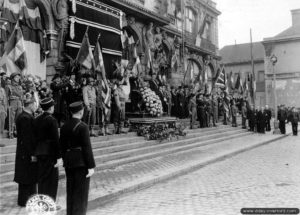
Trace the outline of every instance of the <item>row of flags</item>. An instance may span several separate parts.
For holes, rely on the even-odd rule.
[[[104,109],[105,115],[107,115],[111,106],[111,90],[107,80],[106,75],[101,45],[99,40],[101,35],[99,34],[95,45],[94,52],[93,51],[90,44],[88,34],[88,26],[87,29],[84,35],[81,45],[77,55],[76,60],[80,65],[90,70],[94,70],[95,71],[100,72],[100,77],[102,89],[101,95],[102,99],[102,106]]]
[[[239,72],[236,79],[236,81],[234,81],[233,74],[232,72],[229,73],[226,78],[225,68],[223,67],[217,77],[215,81],[215,86],[219,87],[228,93],[231,89],[231,91],[235,91],[241,94],[241,95],[248,96],[249,92],[252,99],[253,98],[256,91],[256,83],[255,79],[252,74],[250,74],[242,80],[242,79]]]

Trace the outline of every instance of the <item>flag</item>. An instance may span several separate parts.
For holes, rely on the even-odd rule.
[[[207,24],[207,14],[205,14],[201,23],[202,23],[198,32],[196,36],[195,43],[196,46],[200,47],[201,45],[202,38]]]
[[[7,73],[10,74],[14,72],[18,72],[24,75],[26,74],[27,66],[26,49],[25,51],[24,38],[21,29],[18,22],[17,23],[9,39],[4,48],[4,53],[2,57],[0,62],[0,66],[7,69]]]
[[[78,62],[80,64],[86,68],[89,69],[95,68],[94,64],[94,60],[91,46],[90,45],[88,35],[88,27],[86,31],[86,32],[83,38],[82,43],[77,55],[76,59]]]
[[[246,96],[247,98],[248,94],[248,82],[247,84],[248,80],[246,76],[243,84],[243,92],[244,96]]]
[[[187,67],[187,69],[185,73],[184,80],[184,84],[186,85],[190,85],[192,83],[193,77],[193,68],[192,63],[193,62],[189,61]]]
[[[108,83],[106,76],[105,68],[103,58],[101,46],[99,41],[100,35],[99,35],[95,46],[94,55],[95,69],[96,71],[100,71],[101,77],[101,87],[102,85],[101,92],[101,96],[102,106],[104,109],[104,114],[106,117],[111,107],[111,90]],[[104,118],[101,119],[104,121]]]
[[[216,80],[215,85],[221,88],[225,88],[225,81],[226,83],[225,75],[225,71],[224,66],[221,70],[221,71],[218,76]]]
[[[238,90],[241,88],[241,81],[240,74],[239,72],[235,83],[235,89]]]

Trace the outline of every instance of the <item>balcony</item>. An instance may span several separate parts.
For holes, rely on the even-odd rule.
[[[206,39],[202,39],[201,42],[201,44],[200,48],[201,48],[208,51],[215,53],[217,49],[215,45],[210,41]]]

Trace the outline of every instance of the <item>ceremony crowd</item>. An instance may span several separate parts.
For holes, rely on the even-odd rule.
[[[90,136],[104,135],[109,134],[107,126],[111,121],[111,112],[116,134],[124,133],[125,109],[126,94],[121,86],[125,80],[115,79],[110,82],[107,80],[109,88],[105,88],[104,80],[96,80],[90,75],[82,75],[77,78],[74,73],[63,77],[56,73],[48,87],[47,82],[37,77],[29,76],[22,77],[20,73],[12,73],[9,77],[2,71],[1,76],[0,101],[0,114],[1,136],[6,126],[10,138],[17,137],[17,145],[14,181],[18,183],[18,206],[25,206],[28,199],[34,193],[45,194],[49,196],[55,201],[58,187],[58,168],[63,158],[67,179],[67,211],[75,211],[67,214],[86,214],[89,186],[89,177],[94,174],[95,163],[91,145]],[[262,133],[271,131],[271,125],[272,111],[268,106],[256,108],[250,105],[247,98],[229,96],[226,90],[219,93],[209,94],[202,90],[196,90],[191,86],[186,85],[174,87],[161,83],[153,76],[149,83],[150,87],[161,99],[165,116],[172,116],[182,119],[190,118],[190,129],[217,126],[217,122],[221,119],[225,125],[230,123],[234,127],[238,127],[237,118],[239,114],[242,119],[242,128],[255,132]],[[278,113],[279,126],[282,134],[286,134],[285,123],[291,122],[293,129],[293,134],[297,136],[297,128],[300,117],[297,109],[280,105]],[[142,111],[138,93],[130,95],[132,109]],[[97,124],[101,128],[98,134],[94,128]]]

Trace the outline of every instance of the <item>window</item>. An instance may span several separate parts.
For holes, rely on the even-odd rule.
[[[189,8],[185,8],[185,28],[186,26],[185,30],[191,33],[193,32],[194,22],[195,24],[195,18],[193,10]]]
[[[257,80],[259,82],[264,82],[265,78],[265,76],[264,71],[258,71],[258,75]]]

